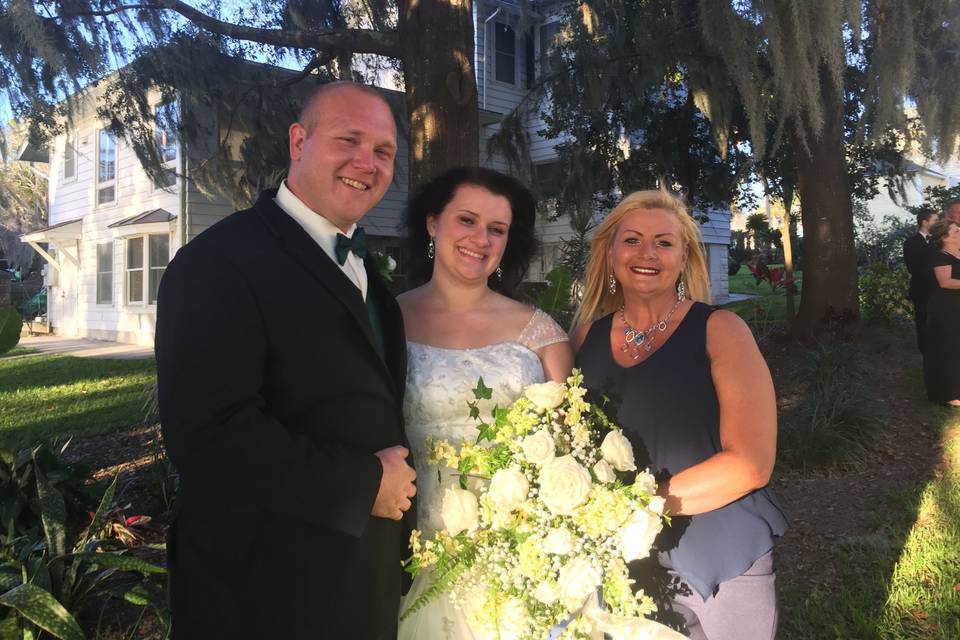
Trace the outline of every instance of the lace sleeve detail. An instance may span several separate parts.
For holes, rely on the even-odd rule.
[[[567,333],[546,313],[539,309],[535,309],[532,316],[518,338],[518,342],[533,351],[537,351],[551,344],[569,341]]]

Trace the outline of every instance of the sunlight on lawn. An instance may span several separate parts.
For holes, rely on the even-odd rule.
[[[149,387],[155,376],[155,366],[152,360],[99,360],[54,355],[0,360],[0,445],[29,446],[44,438],[62,434],[93,433],[137,424],[141,421]]]
[[[902,553],[894,568],[890,581],[890,589],[884,612],[885,624],[891,633],[901,630],[906,634],[899,637],[960,638],[960,419],[953,417],[945,429],[943,462],[932,479],[923,490],[915,522],[907,537]]]

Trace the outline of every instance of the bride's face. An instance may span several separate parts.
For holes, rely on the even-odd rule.
[[[440,270],[467,281],[486,280],[499,265],[505,251],[512,215],[510,203],[507,198],[475,185],[465,184],[456,189],[452,199],[438,215],[427,219],[427,231],[434,238],[435,248],[434,274]]]

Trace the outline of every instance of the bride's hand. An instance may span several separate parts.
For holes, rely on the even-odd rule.
[[[378,493],[372,511],[374,516],[396,520],[400,520],[405,512],[412,506],[411,499],[416,493],[416,487],[413,483],[416,477],[416,471],[406,463],[406,459],[409,454],[408,449],[400,445],[379,451],[375,455],[379,458],[383,468],[383,472]]]

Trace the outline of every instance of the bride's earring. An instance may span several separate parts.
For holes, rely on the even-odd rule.
[[[615,295],[617,291],[617,282],[613,274],[611,273],[608,280],[608,288],[611,295]]]
[[[427,255],[429,259],[433,260],[435,256],[435,244],[434,239],[431,235],[429,242],[427,250]]]
[[[495,272],[497,279],[502,281],[503,276],[503,272],[502,267],[498,266]]]

